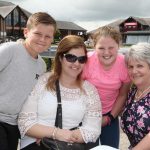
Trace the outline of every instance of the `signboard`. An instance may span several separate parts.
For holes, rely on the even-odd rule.
[[[130,22],[128,23],[123,24],[126,26],[137,26],[137,22]]]

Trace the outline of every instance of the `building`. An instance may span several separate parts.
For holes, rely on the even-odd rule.
[[[150,18],[146,18],[132,17],[132,16],[126,19],[120,19],[109,24],[107,25],[110,26],[111,26],[120,31],[122,35],[123,43],[128,44],[135,44],[139,42],[149,42],[150,44]],[[88,34],[92,34],[98,29],[92,31]]]
[[[12,39],[18,38],[23,36],[23,29],[25,26],[26,22],[28,18],[28,17],[32,14],[22,8],[9,2],[0,1],[0,40],[8,38],[6,39],[10,40],[8,39],[14,40]]]
[[[29,17],[31,14],[31,13],[24,9],[10,2],[2,1],[0,1],[0,41],[1,39],[0,43],[3,40],[15,40],[23,37],[23,30]],[[59,33],[61,37],[61,38],[69,34],[82,35],[86,35],[86,30],[83,28],[72,22],[62,21],[56,21],[58,26]]]

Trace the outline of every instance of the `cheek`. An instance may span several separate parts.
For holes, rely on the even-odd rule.
[[[102,51],[98,50],[96,50],[97,56],[100,57],[102,56]]]

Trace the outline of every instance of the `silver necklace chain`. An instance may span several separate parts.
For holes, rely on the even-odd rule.
[[[147,93],[149,91],[150,87],[150,86],[144,90],[138,97],[138,94],[139,90],[137,89],[135,96],[134,102],[135,101],[136,102],[137,101],[141,98],[143,98],[141,97],[145,95],[145,93]]]

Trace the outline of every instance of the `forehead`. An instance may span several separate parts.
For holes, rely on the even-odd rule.
[[[43,32],[45,32],[50,33],[48,32],[52,33],[50,32],[54,33],[55,30],[53,25],[49,24],[50,25],[44,24],[40,24],[42,23],[32,26],[32,28],[30,29],[29,30],[33,32],[36,31]]]
[[[141,64],[144,65],[148,65],[148,63],[144,60],[139,59],[129,58],[128,60],[128,64],[131,65]]]
[[[85,52],[83,47],[78,47],[80,48],[73,48],[68,51],[68,53],[76,55],[85,55]]]
[[[106,45],[113,44],[117,44],[115,40],[112,38],[108,36],[109,37],[101,36],[103,37],[99,37],[97,40],[97,43],[100,44],[108,44]]]

